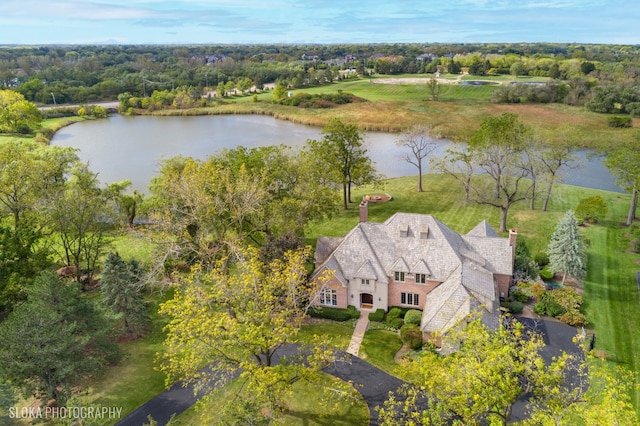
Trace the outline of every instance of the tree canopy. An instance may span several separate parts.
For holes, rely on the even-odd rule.
[[[310,158],[315,162],[314,166],[327,175],[327,180],[342,188],[343,198],[343,208],[346,210],[351,202],[351,184],[358,185],[377,182],[379,178],[372,160],[368,157],[364,139],[355,124],[346,124],[338,118],[332,118],[322,130],[322,140],[311,140],[307,141],[306,149]]]
[[[277,418],[284,409],[284,401],[295,381],[301,379],[313,381],[318,379],[318,374],[335,356],[319,336],[311,347],[282,359],[277,356],[293,338],[301,325],[310,301],[317,297],[318,288],[307,281],[306,263],[310,255],[309,247],[287,252],[283,259],[276,259],[267,264],[261,262],[258,249],[239,249],[233,253],[233,271],[221,265],[209,271],[195,266],[189,276],[182,279],[173,299],[162,304],[160,313],[169,316],[170,321],[167,327],[166,352],[160,356],[161,368],[167,375],[167,385],[178,379],[196,381],[197,387],[212,398],[216,395],[213,387],[239,375],[242,385],[237,392],[236,400],[240,402],[220,409],[218,416],[237,415],[236,406],[254,406],[256,410],[244,414],[243,424],[249,423],[251,419]]]
[[[532,197],[532,181],[526,179],[530,176],[523,162],[523,158],[527,144],[531,139],[532,129],[519,121],[518,116],[512,113],[504,113],[499,116],[491,116],[484,119],[480,128],[469,138],[469,153],[477,165],[489,178],[490,186],[486,185],[487,180],[483,176],[470,180],[470,199],[476,203],[489,205],[499,208],[501,212],[500,232],[507,232],[507,220],[509,208],[515,203]]]
[[[14,91],[4,89],[0,91],[0,132],[19,133],[26,134],[33,133],[39,128],[42,119],[39,111],[34,104],[26,100],[23,95]]]
[[[111,340],[111,326],[103,314],[89,301],[80,297],[80,290],[77,283],[62,282],[54,272],[45,272],[38,276],[34,283],[27,288],[27,301],[16,307],[6,320],[0,323],[0,339],[3,343],[0,353],[0,378],[22,389],[25,397],[34,396],[41,399],[41,404],[46,404],[50,398],[59,406],[63,405],[71,393],[71,388],[90,376],[94,375],[108,364],[117,361],[121,355],[118,348]]]

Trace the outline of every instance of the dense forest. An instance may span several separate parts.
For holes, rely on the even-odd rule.
[[[182,88],[200,94],[205,90],[222,94],[235,90],[243,92],[272,83],[282,83],[291,88],[328,84],[335,80],[357,75],[384,74],[428,74],[438,72],[457,74],[463,71],[478,76],[504,75],[546,77],[551,81],[545,88],[505,87],[495,93],[494,102],[517,102],[523,98],[523,89],[528,102],[557,102],[584,106],[595,112],[639,114],[640,110],[640,46],[541,43],[477,44],[424,44],[257,45],[183,45],[27,46],[0,46],[0,86],[18,91],[29,101],[41,104],[81,103],[102,100],[116,100],[119,94],[127,93],[135,97],[148,97],[155,91],[165,92]]]

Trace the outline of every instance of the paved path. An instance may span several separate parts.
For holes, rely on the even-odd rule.
[[[347,352],[348,353],[355,356],[358,356],[360,346],[362,342],[364,335],[368,328],[369,322],[368,315],[370,311],[361,311],[360,316],[356,324]]]
[[[343,380],[352,382],[355,387],[362,395],[368,405],[370,416],[370,425],[378,425],[378,414],[374,407],[381,406],[388,396],[388,392],[397,390],[405,382],[346,352],[344,359],[329,366],[325,371]],[[163,426],[167,424],[173,414],[180,414],[197,402],[198,396],[194,395],[192,386],[183,387],[179,384],[175,384],[169,389],[156,396],[135,410],[120,421],[116,426],[140,426],[148,422],[148,416],[152,416],[159,426]],[[546,345],[542,352],[542,356],[548,361],[553,357],[558,355],[563,351],[571,353],[580,353],[579,348],[571,341],[578,332],[575,328],[559,322],[548,320],[539,320],[527,318],[519,318],[527,327],[543,334]],[[511,421],[525,419],[525,401],[514,406]],[[278,354],[289,356],[296,353],[300,346],[294,345],[288,345]],[[363,315],[368,324],[368,315]],[[354,336],[361,333],[354,330]]]

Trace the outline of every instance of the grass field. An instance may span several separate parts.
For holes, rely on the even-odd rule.
[[[615,142],[635,141],[635,129],[610,129],[607,124],[608,115],[589,112],[583,108],[559,104],[493,104],[488,101],[496,86],[463,86],[453,85],[445,87],[438,101],[429,101],[430,95],[425,84],[378,84],[369,79],[352,79],[329,85],[292,90],[291,92],[320,93],[332,93],[341,90],[365,99],[370,102],[350,104],[324,109],[306,109],[272,104],[273,96],[271,92],[260,93],[257,97],[258,102],[254,102],[252,96],[240,96],[227,99],[226,104],[193,112],[200,114],[265,114],[303,124],[322,126],[332,117],[339,117],[344,121],[357,123],[361,130],[399,132],[414,125],[427,123],[433,125],[438,134],[445,138],[466,140],[479,126],[484,117],[505,112],[517,113],[522,121],[536,128],[547,141],[552,142],[564,140],[567,134],[572,134],[572,142],[576,147],[601,148]],[[640,118],[634,120],[634,127],[640,126]],[[168,115],[176,112],[163,111]],[[493,77],[498,80],[508,77]]]

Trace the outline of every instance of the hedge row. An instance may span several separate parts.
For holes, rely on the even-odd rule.
[[[360,312],[356,310],[354,306],[349,306],[349,309],[326,307],[314,306],[309,309],[308,314],[312,317],[329,319],[337,321],[347,321],[351,319],[355,319],[359,317]]]

